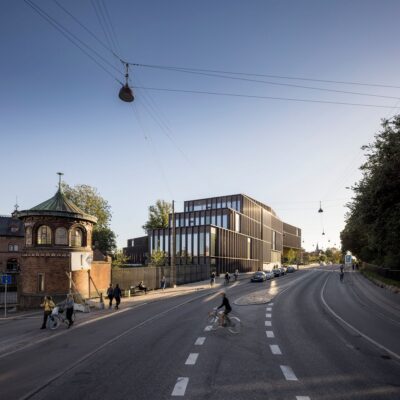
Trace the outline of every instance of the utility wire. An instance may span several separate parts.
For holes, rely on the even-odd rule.
[[[326,104],[332,104],[353,106],[357,106],[375,108],[384,108],[389,109],[393,106],[378,105],[372,104],[344,102],[322,100],[318,100],[297,98],[278,97],[270,96],[251,95],[234,93],[218,92],[205,91],[164,88],[149,87],[137,86],[136,89],[144,89],[157,91],[174,92],[192,94],[198,94],[220,96],[235,97],[248,98],[259,99],[276,100],[285,101],[304,102]]]
[[[394,99],[399,100],[400,97],[374,94],[368,93],[349,91],[311,86],[300,85],[287,83],[275,82],[256,79],[237,77],[219,74],[202,72],[173,68],[165,68],[161,67],[147,66],[150,68],[154,68],[168,71],[199,75],[220,78],[234,80],[244,81],[248,82],[261,83],[268,85],[283,86],[304,89],[322,91],[353,95],[354,95],[383,98]]]
[[[53,18],[41,8],[31,0],[24,0],[25,3],[30,7],[39,15],[56,29],[68,40],[74,45],[79,48],[82,52],[94,62],[105,72],[109,75],[115,80],[122,85],[124,84],[111,72],[86,50],[82,46],[77,43],[78,42],[94,53],[106,63],[118,72],[123,73],[121,72],[104,58],[96,51],[92,49],[86,44]]]
[[[331,80],[323,79],[309,78],[290,76],[267,74],[261,74],[241,72],[207,69],[195,68],[191,68],[175,66],[169,66],[135,63],[129,63],[130,65],[135,66],[145,67],[152,68],[173,69],[185,71],[193,71],[211,73],[216,73],[234,75],[275,78],[278,79],[296,80],[338,84],[353,85],[375,87],[389,88],[396,89],[400,89],[400,86],[393,85],[389,85],[373,83],[357,82],[349,81]]]

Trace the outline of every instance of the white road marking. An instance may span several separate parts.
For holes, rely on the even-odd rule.
[[[400,360],[400,355],[390,350],[386,347],[377,342],[373,339],[363,333],[346,321],[333,311],[331,307],[327,304],[323,295],[326,285],[328,281],[329,277],[328,277],[325,282],[321,290],[320,297],[325,306],[331,314],[355,332],[371,343],[373,344],[382,350],[383,350],[398,360]]]
[[[273,306],[275,304],[273,303],[268,303],[269,306]]]
[[[265,326],[272,326],[272,322],[270,321],[265,321]]]
[[[206,339],[206,337],[198,337],[195,343],[195,345],[203,345]]]
[[[282,353],[278,345],[270,345],[270,347],[272,354],[277,355],[282,355]]]
[[[275,337],[273,331],[266,331],[266,334],[267,338],[273,338]]]
[[[204,331],[208,331],[206,332],[211,331],[212,327],[213,326],[209,325],[205,327],[204,330]]]
[[[281,365],[280,367],[284,375],[286,380],[296,381],[298,380],[296,376],[291,368],[292,367]]]
[[[266,313],[265,317],[266,315],[266,318],[271,318],[272,316],[272,314],[270,313]]]
[[[308,396],[296,396],[296,400],[310,400],[310,397]]]
[[[267,311],[269,312],[272,311],[272,307],[267,307],[266,310]]]
[[[185,365],[195,365],[196,362],[199,355],[199,353],[190,353],[185,363]]]
[[[189,380],[189,378],[187,377],[178,377],[174,388],[172,394],[172,396],[184,396],[185,394],[186,388],[188,384]]]

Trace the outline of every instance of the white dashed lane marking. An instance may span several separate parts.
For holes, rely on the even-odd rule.
[[[281,355],[282,353],[278,345],[270,345],[270,347],[272,354],[277,355]]]
[[[206,337],[198,337],[195,343],[195,345],[203,345],[206,339]]]
[[[265,321],[265,326],[272,326],[272,322],[270,321]]]
[[[296,396],[296,400],[310,400],[310,397],[308,396]]]
[[[266,318],[271,318],[272,316],[272,314],[270,313],[266,313]]]
[[[267,307],[266,310],[268,312],[272,311],[272,307]]]
[[[273,303],[268,303],[269,306],[273,306],[275,304]]]
[[[281,365],[280,367],[284,376],[286,380],[295,381],[297,381],[298,380],[296,376],[291,368],[292,367]]]
[[[204,331],[211,331],[212,327],[213,326],[209,325],[205,327]]]
[[[267,338],[273,338],[275,337],[273,331],[266,331],[266,334]]]
[[[196,362],[199,355],[199,353],[190,353],[185,363],[185,365],[194,365]]]
[[[189,380],[189,378],[187,377],[178,377],[174,388],[172,394],[172,396],[184,396]]]

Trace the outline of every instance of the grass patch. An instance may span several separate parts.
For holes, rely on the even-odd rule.
[[[400,289],[400,283],[399,281],[384,277],[377,273],[368,269],[363,268],[360,271],[363,275],[370,279],[381,282],[383,284],[393,286]]]

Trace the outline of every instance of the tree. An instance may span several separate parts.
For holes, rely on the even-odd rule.
[[[346,224],[344,229],[341,233],[342,247],[344,251],[350,250],[356,257],[368,262],[386,266],[390,268],[397,268],[400,263],[400,158],[400,114],[389,120],[383,120],[381,132],[375,136],[375,142],[361,148],[366,151],[366,161],[360,168],[363,174],[362,178],[353,188],[355,196],[347,206],[349,210],[346,216]]]
[[[120,268],[127,264],[129,258],[125,255],[124,254],[122,249],[120,249],[116,251],[113,258],[112,265],[113,268]]]
[[[165,252],[164,252],[160,250],[155,250],[151,255],[151,265],[154,266],[161,266],[165,265],[166,259],[166,257]]]
[[[147,222],[143,225],[143,229],[147,232],[151,229],[164,228],[168,227],[169,223],[169,215],[172,210],[171,204],[163,200],[157,200],[156,204],[149,207],[149,218]]]
[[[110,229],[109,225],[112,216],[111,211],[111,207],[107,201],[99,194],[97,189],[88,185],[82,184],[71,187],[65,183],[62,183],[62,190],[66,197],[86,213],[93,216],[97,217],[98,221],[93,230],[92,242],[95,247],[105,254],[114,252],[116,248],[116,234]]]
[[[110,228],[106,227],[102,228],[95,227],[93,231],[92,240],[93,246],[98,249],[102,252],[106,254],[110,253],[114,253],[116,249],[116,236],[114,232]]]

